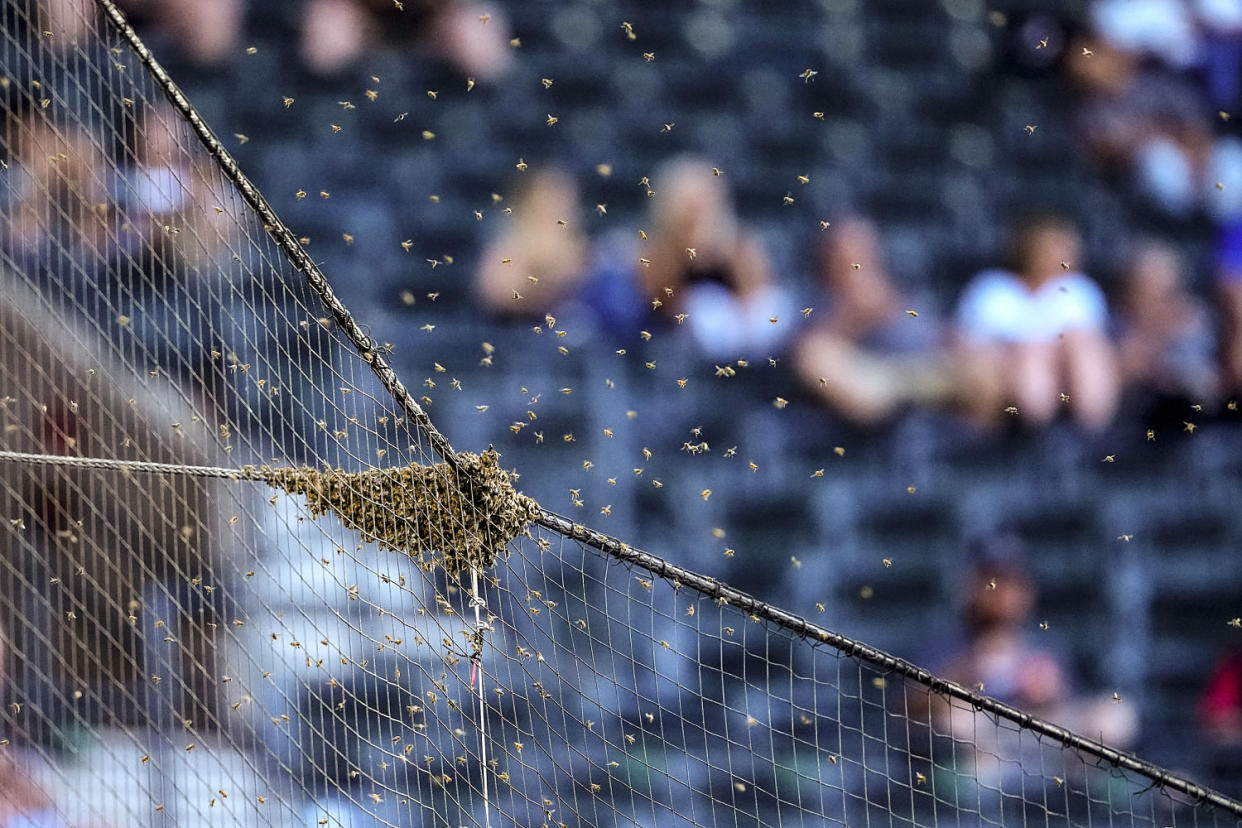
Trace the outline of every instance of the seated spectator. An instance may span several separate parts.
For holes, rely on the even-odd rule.
[[[1231,50],[1208,46],[1221,38],[1205,40],[1189,4],[1170,0],[1149,0],[1137,3],[1124,0],[1098,0],[1090,10],[1091,33],[1067,49],[1067,70],[1083,91],[1078,118],[1086,152],[1098,163],[1128,180],[1147,201],[1172,218],[1190,218],[1203,211],[1216,220],[1227,220],[1242,213],[1242,142],[1231,136],[1215,137],[1211,127],[1213,111],[1207,90],[1188,71],[1203,62],[1230,58]],[[1215,18],[1207,22],[1214,28],[1229,29],[1229,21]],[[1219,76],[1221,71],[1208,68],[1210,78]]]
[[[1214,775],[1221,780],[1227,780],[1233,794],[1242,790],[1242,724],[1242,647],[1235,645],[1219,661],[1208,680],[1204,694],[1199,703],[1199,717],[1202,730],[1207,738],[1207,751]]]
[[[682,315],[701,353],[712,359],[760,358],[779,351],[787,334],[790,314],[796,312],[789,297],[775,282],[768,257],[755,233],[739,223],[729,186],[706,159],[685,156],[663,165],[650,180],[653,191],[648,241],[639,252],[638,276],[647,300],[669,319]]]
[[[581,289],[586,266],[587,241],[582,232],[580,197],[575,182],[566,172],[554,168],[526,174],[519,182],[519,190],[512,202],[512,214],[500,219],[504,229],[484,250],[476,283],[476,291],[483,304],[494,313],[509,318],[541,317],[548,312],[557,312],[558,307]]]
[[[314,72],[325,75],[343,71],[359,60],[380,36],[417,38],[442,59],[468,76],[484,79],[500,76],[511,62],[508,25],[498,9],[474,2],[444,2],[440,0],[407,0],[399,5],[387,0],[311,0],[305,9],[302,28],[301,51],[303,62]]]
[[[117,4],[146,40],[156,42],[156,52],[162,56],[172,51],[200,65],[217,63],[235,55],[245,7],[245,0],[163,0],[155,4],[143,0],[118,0]],[[95,0],[46,0],[41,5],[40,27],[54,34],[54,42],[63,48],[82,46],[98,31]]]
[[[1123,281],[1118,323],[1118,355],[1123,384],[1137,399],[1136,404],[1147,413],[1148,423],[1154,417],[1180,425],[1191,404],[1202,403],[1215,398],[1217,389],[1215,338],[1210,315],[1204,303],[1186,289],[1181,264],[1175,251],[1161,242],[1142,243],[1128,265]]]
[[[1013,270],[991,269],[981,272],[965,287],[956,313],[961,367],[972,384],[968,402],[982,420],[995,420],[1013,407],[1026,422],[1039,426],[1050,422],[1065,408],[1081,426],[1096,431],[1111,422],[1117,406],[1119,378],[1114,351],[1106,335],[1108,313],[1104,295],[1096,283],[1076,269],[1080,263],[1080,241],[1074,226],[1055,216],[1037,216],[1021,223],[1014,234],[1012,249]]]
[[[1111,745],[1124,746],[1134,738],[1137,722],[1133,709],[1116,704],[1108,695],[1082,696],[1075,691],[1068,663],[1052,644],[1055,638],[1037,625],[1033,617],[1037,595],[1023,543],[1014,535],[996,534],[975,542],[968,574],[964,580],[961,629],[948,637],[939,656],[933,652],[930,667],[937,675],[1073,731],[1090,734]],[[934,697],[930,719],[937,733],[952,736],[976,747],[976,769],[981,779],[1002,777],[1008,760],[1023,749],[1015,732],[984,727],[974,708]]]
[[[56,801],[35,779],[30,771],[41,764],[39,757],[22,754],[27,752],[23,748],[9,747],[0,759],[0,828],[64,828],[69,824],[58,811]],[[0,681],[7,684],[9,676],[10,645],[6,634],[0,630]],[[60,800],[62,804],[78,795],[74,790],[61,792]]]
[[[1228,398],[1235,399],[1242,394],[1242,222],[1234,222],[1223,229],[1217,244],[1215,258],[1216,278],[1222,325],[1221,338],[1221,391]]]
[[[107,204],[108,165],[101,149],[80,129],[55,127],[40,109],[33,108],[12,127],[10,186],[9,235],[4,241],[6,250],[30,273],[41,274],[73,284],[81,272],[97,265],[107,256],[110,245],[108,213],[99,206]]]
[[[906,298],[892,282],[883,260],[877,228],[867,219],[852,217],[834,223],[821,246],[818,265],[828,306],[817,312],[821,320],[795,344],[795,362],[802,382],[828,406],[860,425],[878,425],[909,404],[936,404],[946,401],[954,386],[949,367],[939,351],[939,328],[925,303]]]
[[[155,4],[141,0],[123,0],[119,4],[134,25],[155,30],[157,39],[189,60],[200,65],[216,64],[237,56],[239,37],[245,11],[246,0],[164,0]]]

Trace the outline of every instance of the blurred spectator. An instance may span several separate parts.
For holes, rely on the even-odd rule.
[[[1217,285],[1222,320],[1221,343],[1222,370],[1221,383],[1223,395],[1235,397],[1242,393],[1242,222],[1234,222],[1224,228],[1218,240],[1215,258]]]
[[[1242,780],[1242,646],[1234,645],[1219,661],[1209,679],[1199,706],[1200,725],[1208,740],[1207,751],[1214,776],[1226,781],[1234,791],[1241,790],[1238,780]]]
[[[304,63],[313,71],[325,75],[345,70],[358,60],[379,37],[418,39],[442,59],[468,76],[484,79],[497,77],[507,69],[511,61],[508,23],[498,9],[480,3],[437,0],[407,0],[399,4],[388,0],[310,0],[305,9],[302,28],[301,52]]]
[[[1041,426],[1053,420],[1062,408],[1067,408],[1078,423],[1089,429],[1101,429],[1111,421],[1116,410],[1120,379],[1114,352],[1106,334],[1108,314],[1105,298],[1097,284],[1078,270],[1081,243],[1075,227],[1059,217],[1044,215],[1021,221],[1012,236],[1012,270],[991,269],[981,272],[965,287],[956,312],[961,366],[973,385],[969,392],[969,403],[979,417],[994,420],[1012,406],[1028,422]]]
[[[32,777],[29,769],[38,763],[30,757],[23,758],[11,752],[16,748],[8,748],[0,761],[0,828],[62,828],[68,824],[58,813],[53,799]],[[0,683],[7,683],[8,677],[9,642],[4,632],[0,630]],[[74,791],[66,791],[64,796],[74,796]]]
[[[796,367],[804,384],[831,408],[860,425],[877,425],[910,404],[935,404],[945,402],[954,388],[950,368],[939,349],[939,327],[925,304],[906,297],[893,284],[883,260],[878,230],[867,218],[851,217],[835,222],[819,250],[818,268],[828,307],[819,312],[822,320],[801,337],[795,347]]]
[[[717,360],[766,356],[780,349],[789,327],[778,323],[794,312],[790,298],[774,279],[769,259],[756,234],[739,223],[729,185],[705,159],[684,156],[660,167],[650,181],[652,201],[650,240],[642,249],[638,273],[646,298],[668,318],[684,313],[678,322],[685,320],[701,353]]]
[[[1179,425],[1184,419],[1189,405],[1215,398],[1217,389],[1216,345],[1212,322],[1208,309],[1202,301],[1186,289],[1182,266],[1175,251],[1163,243],[1149,241],[1141,244],[1129,263],[1123,280],[1118,323],[1119,362],[1124,386],[1137,396],[1137,408],[1146,412],[1149,423],[1153,416]]]
[[[1066,661],[1049,646],[1035,640],[1040,634],[1032,616],[1037,597],[1036,588],[1026,562],[1024,544],[1014,536],[1000,533],[974,543],[971,566],[963,584],[962,626],[955,645],[947,649],[948,656],[931,665],[934,672],[950,680],[1076,732],[1089,733],[1114,746],[1124,746],[1134,738],[1137,718],[1131,708],[1120,706],[1107,697],[1077,697]],[[945,703],[931,714],[939,729],[968,741],[979,737],[974,710]],[[989,746],[979,743],[984,752]]]
[[[123,0],[118,3],[135,26],[155,30],[155,38],[177,50],[188,60],[203,65],[218,63],[236,55],[246,0],[162,0],[158,3],[152,3],[147,0]],[[93,7],[93,0],[86,0]]]
[[[553,168],[524,175],[512,203],[512,214],[502,219],[504,230],[483,252],[475,289],[484,305],[494,313],[508,317],[534,317],[552,311],[580,290],[586,266],[587,242],[580,228],[581,206],[577,186],[568,173]]]
[[[1202,20],[1196,18],[1191,4],[1174,0],[1141,0],[1137,2],[1099,0],[1090,11],[1091,35],[1076,42],[1068,51],[1068,70],[1085,92],[1078,119],[1088,154],[1097,162],[1134,182],[1134,186],[1147,200],[1172,217],[1189,218],[1202,209],[1218,221],[1242,214],[1242,142],[1231,136],[1216,138],[1211,129],[1212,106],[1203,84],[1188,71],[1206,62],[1215,97],[1234,95],[1220,79],[1226,74],[1229,61],[1238,57],[1229,37],[1222,40],[1218,33],[1231,30],[1230,14],[1218,14],[1220,4],[1201,3]],[[1203,21],[1214,34],[1208,38],[1198,26]]]
[[[203,65],[217,63],[228,57],[236,47],[245,10],[245,0],[162,0],[157,3],[141,0],[118,0],[117,4],[146,40],[157,42],[156,51],[163,56],[167,50],[160,45],[165,44],[192,62]],[[40,26],[54,33],[55,42],[65,47],[83,45],[97,28],[95,0],[47,0],[42,3]]]
[[[12,130],[13,171],[8,174],[16,201],[8,207],[10,236],[5,241],[5,248],[16,258],[26,264],[25,270],[30,273],[48,272],[65,281],[104,257],[108,248],[107,197],[107,165],[102,151],[90,137],[75,127],[56,128],[39,108],[14,123]]]

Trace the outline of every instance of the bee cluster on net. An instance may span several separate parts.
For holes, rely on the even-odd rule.
[[[490,449],[480,454],[461,452],[456,455],[456,471],[448,462],[351,472],[300,467],[245,467],[245,476],[261,480],[288,493],[303,496],[313,517],[334,513],[345,526],[381,548],[404,552],[428,571],[440,566],[449,574],[492,566],[513,539],[525,532],[538,507],[534,500],[514,490],[511,474],[500,467],[498,453]]]

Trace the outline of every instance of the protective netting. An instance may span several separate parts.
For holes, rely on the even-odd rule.
[[[454,455],[392,373],[378,348],[326,292],[317,272],[221,152],[209,149],[106,3],[94,14],[70,4],[4,0],[0,44],[2,241],[0,261],[0,604],[4,705],[0,720],[0,825],[288,824],[493,825],[1238,825],[1242,806],[1161,770],[1043,723],[552,515],[514,493],[492,454]]]

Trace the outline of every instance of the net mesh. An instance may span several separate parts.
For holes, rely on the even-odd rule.
[[[0,825],[290,824],[485,825],[1238,825],[1242,806],[1151,766],[1033,719],[564,520],[517,496],[491,456],[454,455],[360,329],[344,314],[219,152],[211,152],[107,6],[4,0],[0,5],[0,199],[0,450],[43,459],[0,459],[0,630],[5,698],[0,718]]]

